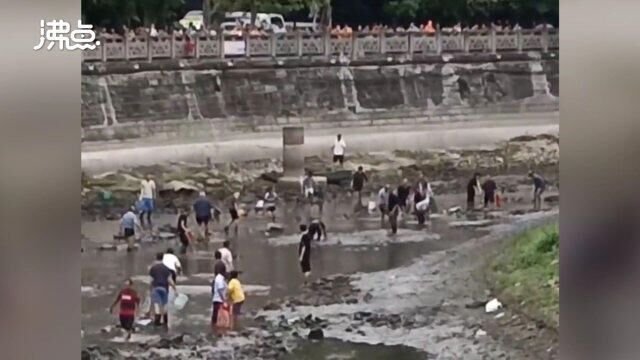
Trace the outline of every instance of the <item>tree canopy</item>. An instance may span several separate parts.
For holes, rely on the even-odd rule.
[[[548,22],[557,26],[559,14],[559,0],[553,0],[185,0],[128,0],[82,0],[82,13],[84,21],[98,26],[117,27],[124,25],[131,27],[154,23],[159,26],[174,24],[189,10],[205,8],[207,13],[214,17],[228,11],[271,12],[283,14],[287,20],[309,21],[310,14],[315,13],[322,23],[347,24],[353,26],[377,23],[393,25],[406,25],[410,22],[422,23],[429,19],[446,26],[460,22],[466,24],[487,23],[492,21],[501,20],[528,26],[534,23]]]

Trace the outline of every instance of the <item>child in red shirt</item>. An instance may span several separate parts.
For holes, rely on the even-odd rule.
[[[137,293],[133,287],[133,282],[130,278],[125,281],[125,286],[118,294],[114,302],[110,308],[110,312],[112,312],[116,305],[120,303],[119,317],[121,326],[127,333],[126,339],[129,340],[132,332],[135,319],[136,312],[140,302],[140,298],[138,297]]]

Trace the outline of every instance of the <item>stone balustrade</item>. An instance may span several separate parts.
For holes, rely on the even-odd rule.
[[[290,57],[321,56],[329,57],[343,55],[351,59],[356,59],[387,54],[396,55],[437,55],[447,53],[488,53],[538,51],[545,52],[557,50],[559,46],[559,35],[556,29],[530,30],[524,29],[509,32],[493,31],[485,31],[454,33],[437,32],[433,34],[409,32],[367,33],[354,33],[348,37],[336,35],[293,32],[283,34],[234,36],[230,35],[216,36],[200,34],[191,37],[176,35],[154,37],[150,36],[130,38],[115,36],[106,37],[98,36],[101,44],[93,50],[83,50],[82,61],[115,61],[190,58],[218,58],[222,59],[242,57],[253,58],[285,58]]]

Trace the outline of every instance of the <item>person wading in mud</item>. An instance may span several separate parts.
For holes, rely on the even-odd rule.
[[[177,276],[182,274],[182,269],[181,264],[178,258],[174,253],[173,248],[168,248],[163,257],[162,262],[172,273],[172,279],[174,283],[177,283]]]
[[[312,171],[308,170],[307,171],[301,183],[301,189],[303,197],[307,203],[312,203],[315,192],[316,185],[314,180]]]
[[[237,238],[238,232],[239,209],[240,205],[239,203],[240,193],[236,191],[228,200],[228,209],[230,216],[230,222],[225,226],[224,230],[226,235],[228,235],[231,228],[234,232],[234,236],[236,236]]]
[[[119,292],[115,300],[109,310],[111,314],[118,303],[120,304],[119,317],[121,327],[126,333],[126,340],[128,341],[131,337],[134,328],[135,318],[140,303],[140,299],[137,293],[133,287],[133,282],[130,278],[125,281],[125,286]]]
[[[276,217],[275,213],[276,209],[276,203],[278,199],[278,195],[275,191],[275,187],[273,186],[269,188],[265,194],[264,199],[264,209],[267,214],[271,217],[271,221],[274,222],[276,221]]]
[[[362,192],[365,182],[368,182],[368,179],[364,171],[362,166],[359,166],[357,170],[353,175],[352,182],[352,189],[357,195],[358,201],[357,199],[356,210],[360,210],[364,206],[362,203]]]
[[[429,182],[428,182],[422,174],[420,179],[417,183],[414,192],[414,203],[416,216],[418,221],[418,225],[422,226],[425,224],[429,210],[431,201],[433,196],[433,193]]]
[[[403,182],[397,187],[398,203],[400,209],[403,213],[407,213],[407,202],[409,198],[411,187],[408,179],[404,178]]]
[[[391,191],[388,197],[388,213],[389,221],[391,229],[391,234],[395,235],[397,233],[398,223],[398,218],[400,211],[400,205],[399,201],[398,190],[394,189],[395,190]]]
[[[198,198],[196,200],[193,205],[193,209],[195,213],[196,224],[200,229],[201,233],[206,237],[208,237],[210,233],[209,230],[209,223],[211,220],[214,207],[206,196],[206,192],[201,191]]]
[[[140,196],[141,205],[140,220],[143,227],[144,227],[144,215],[146,214],[147,218],[148,228],[152,230],[152,225],[151,216],[153,211],[155,207],[156,191],[156,185],[151,175],[147,175],[146,178],[141,181],[141,185]]]
[[[469,181],[467,185],[467,210],[472,212],[475,208],[475,198],[476,194],[482,193],[481,187],[479,182],[479,178],[480,174],[476,172],[473,177]]]
[[[213,332],[216,333],[217,329],[218,314],[220,309],[227,300],[227,288],[226,273],[223,268],[214,268],[214,273],[215,275],[212,284],[212,308],[211,327]]]
[[[388,206],[389,190],[390,186],[391,185],[387,184],[379,190],[377,197],[378,210],[379,208],[381,215],[381,226],[384,227],[384,219],[388,212]]]
[[[345,151],[347,146],[341,134],[337,134],[337,136],[332,147],[333,155],[333,163],[339,163],[341,168],[342,167],[343,167]]]
[[[179,237],[181,245],[181,251],[180,249],[181,254],[186,254],[188,248],[191,241],[190,236],[190,230],[187,225],[188,213],[188,209],[180,209],[178,219],[177,230]]]
[[[492,208],[495,206],[495,201],[497,186],[495,182],[488,174],[486,179],[482,185],[482,190],[484,194],[484,208],[487,209],[490,203]]]
[[[223,260],[222,259],[222,253],[218,250],[216,250],[214,254],[214,273],[221,273],[226,274],[227,272],[226,266]]]
[[[321,215],[320,206],[316,204],[310,206],[310,222],[308,228],[308,232],[312,239],[317,235],[317,241],[319,241],[324,237],[325,242],[327,239],[326,225],[322,222]]]
[[[132,206],[122,217],[120,221],[120,232],[124,239],[127,243],[129,251],[134,249],[135,239],[135,228],[137,228],[142,232],[143,230],[134,211],[135,211],[135,207]]]
[[[221,255],[220,259],[225,266],[225,272],[228,273],[234,270],[233,259],[233,255],[230,249],[229,250],[230,245],[230,241],[226,239],[223,243],[223,245],[218,251]]]
[[[168,316],[166,312],[166,307],[168,303],[169,293],[169,287],[171,287],[177,295],[178,293],[172,278],[172,274],[169,268],[162,263],[164,256],[163,252],[156,255],[156,261],[150,269],[148,274],[151,278],[150,288],[151,306],[151,314],[154,320],[154,325],[158,326],[162,324],[166,328],[168,328]]]
[[[540,175],[531,171],[528,173],[528,177],[533,180],[534,189],[533,194],[533,198],[534,210],[540,210],[541,206],[541,194],[545,191],[546,187],[546,180]]]
[[[308,231],[306,224],[301,224],[299,228],[301,237],[298,252],[298,257],[304,278],[304,284],[307,285],[309,277],[311,273],[311,265],[310,261],[311,255],[311,235]]]
[[[236,271],[232,271],[229,273],[228,292],[228,298],[232,305],[232,320],[233,318],[232,326],[233,330],[238,328],[238,319],[241,314],[241,310],[243,305],[245,301],[245,295],[241,284],[238,278],[240,272]]]

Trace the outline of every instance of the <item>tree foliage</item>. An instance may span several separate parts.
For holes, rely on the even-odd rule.
[[[82,0],[82,12],[84,21],[99,26],[135,26],[153,23],[157,25],[169,25],[179,20],[188,10],[204,8],[210,19],[220,21],[226,11],[271,12],[284,14],[287,20],[308,21],[315,15],[318,22],[326,26],[335,23],[355,26],[376,23],[395,25],[406,25],[410,22],[423,23],[428,19],[446,26],[460,22],[467,24],[484,23],[501,20],[528,26],[534,23],[546,22],[558,25],[559,0],[206,0],[196,1],[195,5],[185,6],[184,0]]]

